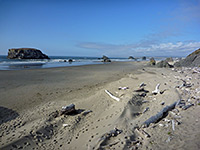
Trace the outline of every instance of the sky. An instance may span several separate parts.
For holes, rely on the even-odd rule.
[[[37,48],[49,56],[94,56],[98,57],[105,55],[112,57],[145,56],[186,56],[200,47],[200,0],[0,0],[0,55],[6,55],[9,48],[15,48],[26,47]]]

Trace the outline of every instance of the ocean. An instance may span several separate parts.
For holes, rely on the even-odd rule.
[[[45,59],[7,59],[7,56],[3,55],[0,55],[0,70],[15,70],[30,69],[49,68],[59,67],[76,66],[84,65],[97,64],[103,64],[102,60],[97,57],[86,57],[68,56],[49,56],[50,58],[49,60]],[[113,61],[136,61],[135,59],[131,60],[127,58],[110,58],[112,62]],[[157,57],[156,60],[161,60],[167,57]],[[138,56],[137,61],[141,61],[143,57],[139,57]],[[71,59],[74,61],[71,63],[69,63],[68,60]],[[147,57],[147,62],[149,59],[149,57]]]

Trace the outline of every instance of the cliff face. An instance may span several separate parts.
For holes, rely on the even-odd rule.
[[[8,50],[8,54],[7,58],[12,59],[49,59],[49,57],[41,52],[40,50],[32,48],[12,48],[14,49],[10,49]]]
[[[175,62],[175,66],[180,67],[199,67],[200,65],[200,47],[199,49],[190,54],[184,59],[176,63]]]

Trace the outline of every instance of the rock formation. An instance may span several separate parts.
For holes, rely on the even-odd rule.
[[[174,61],[172,57],[168,57],[168,59],[167,57],[165,61],[169,62],[173,62]]]
[[[103,55],[102,59],[104,60],[101,62],[111,62],[111,61],[107,56]]]
[[[156,65],[156,62],[154,58],[152,58],[154,57],[150,58],[150,65],[152,66]]]
[[[186,67],[199,67],[200,65],[200,47],[199,49],[188,55],[185,59],[181,60],[180,61],[175,63],[174,65],[177,67],[183,67],[181,66]]]
[[[146,57],[144,56],[143,55],[142,60],[146,60]]]
[[[169,64],[167,59],[165,60],[163,60],[157,63],[156,66],[160,68],[174,68],[172,67],[174,66]]]
[[[10,49],[8,50],[8,54],[7,58],[10,59],[49,59],[49,57],[41,52],[40,50],[32,48],[12,48],[14,49]]]
[[[134,57],[133,56],[129,56],[128,60],[129,59],[134,59]]]

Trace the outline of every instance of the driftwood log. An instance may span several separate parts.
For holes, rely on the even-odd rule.
[[[61,110],[60,111],[60,115],[68,114],[77,110],[75,110],[75,105],[73,104],[71,104],[67,106],[63,106]]]
[[[116,97],[111,93],[107,90],[104,91],[112,98],[117,101],[120,101],[120,98]]]
[[[143,127],[148,127],[151,123],[155,123],[161,119],[163,118],[166,113],[174,108],[175,108],[177,102],[174,102],[174,103],[170,105],[163,108],[160,112],[155,115],[151,117],[142,124]]]

